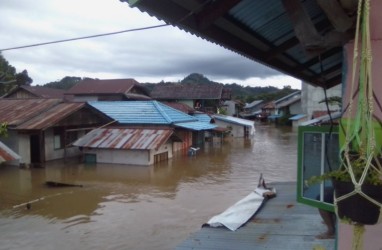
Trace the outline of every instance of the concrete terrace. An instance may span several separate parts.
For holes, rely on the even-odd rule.
[[[280,250],[307,250],[311,249],[318,250],[334,250],[336,244],[335,240],[318,240],[315,236],[327,230],[316,209],[296,202],[296,183],[287,182],[289,183],[274,183],[270,185],[275,187],[277,191],[277,197],[267,201],[257,214],[246,224],[234,232],[224,228],[217,228],[203,227],[198,232],[194,233],[186,240],[175,249],[180,250],[187,250],[191,249],[206,250],[233,250],[255,249]],[[223,208],[218,213],[223,211],[227,208]]]

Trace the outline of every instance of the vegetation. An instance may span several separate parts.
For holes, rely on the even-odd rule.
[[[210,80],[206,77],[201,74],[196,73],[192,73],[176,84],[186,84],[190,85],[197,84],[202,84],[221,85],[226,88],[231,89],[232,95],[232,99],[241,101],[244,103],[250,103],[255,100],[261,100],[268,101],[275,100],[290,94],[296,91],[296,89],[293,89],[289,86],[284,86],[284,88],[280,90],[280,89],[272,86],[264,87],[252,87],[248,86],[244,87],[235,83],[229,84],[224,84],[216,82]],[[162,81],[158,83],[142,83],[150,92],[157,84],[163,85],[167,85],[174,84],[173,82],[166,82]]]
[[[58,81],[50,82],[44,85],[44,87],[67,90],[69,89],[82,80],[86,78],[77,77],[73,76],[67,76]]]
[[[4,137],[2,136],[6,137],[8,135],[7,132],[7,123],[0,123],[0,137]]]
[[[23,70],[22,72],[18,73],[16,73],[16,68],[9,64],[7,60],[3,57],[1,53],[0,54],[0,96],[4,95],[12,89],[17,86],[25,85],[29,85],[33,82],[32,78],[29,77],[27,70]]]
[[[189,85],[200,84],[221,85],[231,90],[232,95],[232,99],[241,101],[244,103],[250,103],[255,100],[260,100],[269,101],[278,99],[291,93],[297,91],[289,86],[286,86],[282,89],[270,86],[266,87],[252,87],[248,86],[244,87],[235,83],[229,84],[224,84],[212,81],[203,75],[198,73],[192,73],[184,78],[184,79],[178,82],[178,84],[185,84]],[[29,76],[27,70],[24,70],[20,73],[16,73],[16,69],[11,65],[8,62],[0,53],[0,96],[4,95],[16,86],[29,85],[34,81]],[[47,87],[68,90],[80,81],[86,79],[86,77],[83,78],[74,76],[66,76],[60,80],[47,83],[42,86]],[[166,82],[162,81],[158,83],[143,83],[141,84],[150,91],[157,85],[166,85],[175,84],[172,82]]]

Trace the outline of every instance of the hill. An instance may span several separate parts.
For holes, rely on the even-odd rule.
[[[212,81],[203,75],[198,73],[192,73],[180,81],[175,84],[182,84],[197,85],[204,84],[221,85],[231,90],[232,95],[232,99],[240,100],[244,102],[250,103],[254,100],[263,100],[268,101],[277,99],[296,91],[289,86],[287,86],[282,89],[270,86],[266,87],[252,87],[248,86],[244,87],[235,83],[229,84],[225,84]],[[85,78],[71,76],[67,76],[62,79],[58,81],[48,83],[42,86],[60,89],[69,89],[77,83]],[[158,83],[140,83],[150,91],[153,89],[155,85],[165,85],[174,84],[174,82],[166,82],[162,81]]]

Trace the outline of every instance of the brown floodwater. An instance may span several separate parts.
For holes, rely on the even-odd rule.
[[[256,187],[261,172],[267,182],[296,180],[297,148],[297,132],[291,128],[278,128],[271,125],[256,125],[256,135],[251,139],[233,139],[220,145],[207,145],[193,157],[177,155],[167,162],[148,167],[140,166],[97,164],[92,165],[80,164],[75,161],[65,163],[55,162],[47,164],[45,168],[33,169],[20,169],[16,167],[0,167],[0,249],[34,250],[101,249],[173,249],[188,237],[192,233],[200,229],[202,224],[245,196]],[[83,187],[48,187],[43,184],[47,181],[56,181],[83,185]],[[31,204],[28,210],[26,203]]]

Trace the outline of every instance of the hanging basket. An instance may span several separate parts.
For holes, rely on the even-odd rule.
[[[351,220],[352,223],[356,223],[366,225],[376,225],[379,221],[381,207],[373,203],[361,195],[357,193],[345,199],[341,200],[337,202],[337,213],[339,218],[345,220]],[[352,192],[354,189],[354,184],[351,182],[333,180],[334,191],[335,199],[342,196]],[[371,198],[380,203],[382,203],[382,185],[362,184],[362,192]]]

